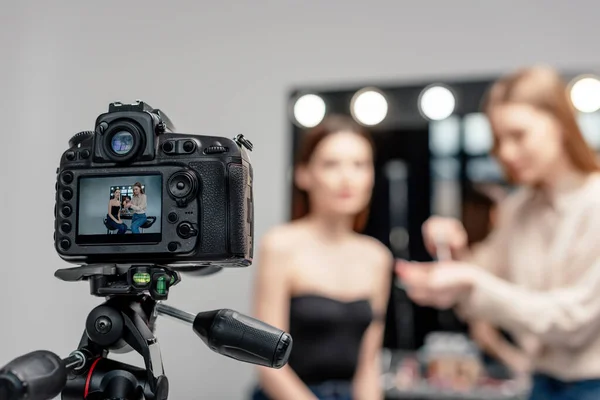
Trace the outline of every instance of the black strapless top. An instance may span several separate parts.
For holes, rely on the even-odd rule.
[[[113,216],[117,219],[119,219],[119,216],[120,206],[111,206],[111,212],[112,216]]]
[[[293,340],[293,345],[288,364],[305,384],[310,385],[332,380],[339,381],[351,381],[356,371],[361,342],[364,334],[373,319],[373,313],[369,300],[342,301],[317,295],[300,295],[292,298],[290,308],[290,324],[289,331]]]

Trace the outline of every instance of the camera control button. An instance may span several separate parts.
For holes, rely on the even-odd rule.
[[[103,121],[96,127],[95,132],[96,133],[100,135],[103,135],[108,128],[109,126],[107,122],[105,121]]]
[[[173,252],[177,250],[179,246],[179,243],[175,242],[170,242],[167,247],[170,252]]]
[[[72,200],[73,194],[72,190],[68,189],[65,189],[62,193],[62,198],[66,201]]]
[[[176,212],[172,212],[168,214],[167,218],[170,223],[174,223],[177,222],[178,218],[178,216]]]
[[[81,151],[80,155],[82,159],[86,159],[90,157],[90,151],[86,149],[82,151]]]
[[[228,151],[227,147],[219,146],[213,145],[215,146],[211,146],[204,149],[204,153],[207,154],[213,154],[224,153]]]
[[[162,146],[163,152],[169,154],[173,152],[175,148],[174,142],[169,140],[169,141],[164,142]]]
[[[70,240],[66,238],[62,238],[59,244],[61,249],[63,250],[67,250],[70,248],[71,244]]]
[[[72,172],[67,171],[62,173],[62,179],[63,183],[68,184],[72,183],[74,178],[74,176]]]
[[[187,239],[193,236],[196,236],[198,232],[189,222],[183,222],[178,225],[177,230],[177,234],[184,239]]]
[[[63,217],[68,217],[70,216],[72,212],[72,208],[68,205],[63,205],[61,209],[61,213]]]
[[[71,151],[68,151],[65,156],[67,160],[71,161],[75,160],[76,154],[75,156],[75,152]]]
[[[71,224],[68,222],[66,221],[61,224],[61,229],[62,233],[67,234],[71,232],[71,228],[72,228]]]
[[[192,198],[195,197],[198,186],[197,178],[191,173],[186,171],[177,172],[170,177],[168,183],[168,189],[170,194],[174,199],[179,200],[183,200],[188,201]]]
[[[192,153],[195,149],[196,148],[196,144],[192,141],[190,140],[188,140],[183,143],[183,148],[184,152],[188,153]]]

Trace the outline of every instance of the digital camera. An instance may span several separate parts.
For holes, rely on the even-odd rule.
[[[174,127],[165,113],[140,101],[133,104],[111,103],[107,112],[97,116],[94,131],[79,132],[69,142],[69,148],[62,155],[57,173],[55,219],[55,248],[62,259],[77,264],[113,263],[118,264],[148,263],[184,268],[212,266],[219,267],[241,267],[250,265],[253,257],[253,172],[248,152],[252,150],[252,144],[241,135],[232,138],[174,133]]]

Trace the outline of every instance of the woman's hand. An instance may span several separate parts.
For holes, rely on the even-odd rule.
[[[468,242],[468,238],[467,233],[461,222],[457,219],[433,216],[428,219],[422,226],[422,232],[425,245],[428,251],[433,257],[437,256],[439,242],[444,242],[449,248],[454,259],[456,255],[467,248]]]
[[[466,263],[452,261],[446,262],[421,263],[417,262],[410,262],[399,260],[396,264],[396,272],[400,277],[407,290],[407,293],[414,302],[422,306],[429,306],[441,309],[445,309],[453,307],[464,297],[468,295],[473,284],[474,276],[477,272],[476,268]]]
[[[532,370],[532,363],[525,353],[521,352],[513,351],[514,352],[509,352],[504,355],[503,361],[510,370],[517,376],[524,376],[529,374]]]

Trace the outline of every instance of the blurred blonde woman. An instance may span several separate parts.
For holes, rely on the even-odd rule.
[[[500,204],[496,226],[488,238],[470,251],[465,250],[467,239],[462,225],[458,221],[433,217],[424,224],[424,237],[430,251],[435,255],[435,239],[439,234],[448,239],[456,261],[433,263],[397,263],[397,271],[409,288],[409,294],[417,303],[444,308],[455,306],[461,315],[470,320],[484,321],[509,331],[532,362],[533,378],[532,400],[565,399],[600,399],[600,176],[596,154],[586,143],[576,121],[576,115],[568,96],[567,85],[555,70],[545,67],[534,67],[521,70],[500,80],[493,85],[486,100],[485,111],[490,121],[495,141],[494,154],[502,165],[509,181],[521,187]]]

